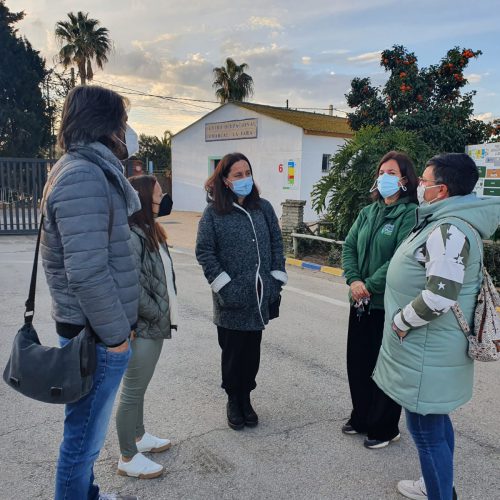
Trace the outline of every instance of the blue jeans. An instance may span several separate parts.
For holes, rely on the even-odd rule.
[[[127,351],[118,353],[108,351],[104,344],[97,344],[97,364],[91,391],[85,397],[74,403],[66,404],[65,411],[64,432],[57,465],[55,493],[55,500],[97,500],[99,496],[99,487],[94,484],[93,466],[104,443],[115,397],[130,356],[130,347]],[[63,345],[70,341],[60,336],[60,344]]]
[[[406,410],[407,426],[417,447],[423,476],[425,483],[429,500],[451,500],[453,496],[453,464],[454,442],[454,432],[450,418],[447,414],[430,414],[425,416]]]

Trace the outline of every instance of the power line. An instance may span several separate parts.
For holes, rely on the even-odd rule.
[[[221,103],[218,101],[213,101],[200,99],[188,98],[177,97],[171,96],[167,96],[152,94],[146,92],[131,88],[105,82],[102,82],[98,80],[93,80],[99,83],[126,90],[132,92],[132,95],[140,95],[149,97],[153,97],[167,100],[178,101],[185,101],[206,103],[217,104]],[[197,106],[203,109],[211,109],[205,107]],[[121,92],[125,94],[127,92]],[[196,106],[192,104],[188,105]],[[184,103],[187,105],[189,103]]]
[[[200,99],[168,96],[153,94],[123,86],[97,80],[93,80],[98,83],[125,90],[127,92],[121,92],[122,94],[129,95],[135,95],[139,96],[157,98],[174,102],[188,106],[190,106],[206,110],[213,111],[213,109],[202,106],[191,104],[191,102],[195,102],[215,104],[220,104],[220,102]],[[304,107],[298,107],[294,108],[288,107],[283,109],[307,110],[318,111],[327,111],[334,110],[346,114],[350,112],[338,108]],[[181,102],[183,101],[189,101],[187,102]]]

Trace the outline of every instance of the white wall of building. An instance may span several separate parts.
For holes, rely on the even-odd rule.
[[[270,200],[279,218],[282,210],[281,203],[286,199],[307,199],[306,220],[313,220],[317,218],[311,209],[310,198],[313,183],[321,177],[321,162],[323,153],[333,153],[344,140],[329,137],[305,136],[301,128],[238,106],[229,104],[217,110],[173,137],[172,142],[172,168],[174,209],[183,211],[203,211],[206,205],[206,196],[203,186],[209,175],[210,158],[222,158],[225,154],[238,151],[246,155],[252,164],[255,180],[261,191],[262,197]],[[205,142],[205,123],[211,123],[246,119],[258,118],[258,129],[257,138]],[[287,178],[287,162],[292,159],[296,165],[295,185],[289,186]],[[280,163],[283,171],[280,173]],[[307,169],[302,167],[307,164]]]
[[[345,142],[345,139],[332,137],[311,135],[303,134],[301,184],[300,199],[305,200],[306,204],[304,211],[304,220],[308,222],[317,220],[318,216],[312,208],[311,199],[311,192],[315,183],[326,173],[322,173],[322,166],[323,154],[327,154],[334,155]]]

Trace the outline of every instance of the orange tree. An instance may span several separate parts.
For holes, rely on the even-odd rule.
[[[388,80],[383,88],[372,86],[369,78],[354,78],[351,83],[351,90],[346,96],[348,105],[355,110],[348,117],[351,128],[356,131],[367,125],[373,125],[383,128],[396,128],[416,133],[428,146],[432,152],[462,152],[467,144],[477,144],[487,141],[492,131],[491,126],[473,118],[473,97],[476,91],[462,92],[467,83],[464,72],[471,60],[481,55],[481,51],[456,47],[448,51],[438,64],[420,68],[417,63],[417,57],[403,46],[397,45],[382,52],[380,65],[390,74]]]

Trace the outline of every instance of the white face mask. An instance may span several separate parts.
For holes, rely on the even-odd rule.
[[[436,201],[437,197],[429,201],[424,200],[425,191],[429,188],[441,186],[443,184],[440,184],[432,186],[424,186],[420,183],[417,187],[417,196],[418,202],[420,206],[424,206],[429,205],[435,201]]]
[[[132,127],[131,128],[127,123],[125,133],[125,141],[123,141],[117,137],[118,140],[123,144],[124,144],[127,150],[127,159],[136,154],[139,150],[139,144],[138,135]]]

